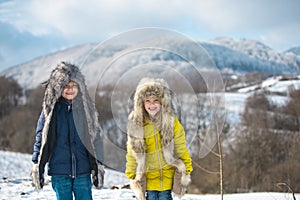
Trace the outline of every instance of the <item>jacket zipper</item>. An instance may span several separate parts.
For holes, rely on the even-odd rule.
[[[67,119],[68,127],[68,134],[71,154],[71,176],[72,178],[76,178],[77,174],[76,169],[76,155],[75,157],[73,146],[75,144],[72,144],[72,140],[70,132],[69,121],[69,115],[72,115],[72,113],[70,113],[71,109],[71,107],[72,106],[68,105]]]
[[[72,152],[72,178],[75,178],[76,176],[76,158],[74,154]]]
[[[156,128],[154,125],[154,133],[156,148],[156,150],[158,158],[159,165],[160,169],[159,168],[160,174],[160,187],[162,190],[163,185],[162,187],[162,166],[161,162],[160,153],[158,146],[158,140],[156,132]]]

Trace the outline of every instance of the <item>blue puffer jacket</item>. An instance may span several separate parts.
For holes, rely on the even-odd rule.
[[[56,103],[54,110],[54,114],[52,117],[49,129],[50,131],[55,129],[53,136],[47,138],[51,143],[48,150],[49,154],[49,158],[41,158],[48,162],[48,174],[51,176],[55,175],[64,176],[74,177],[85,174],[90,174],[91,170],[90,164],[91,160],[89,154],[87,150],[83,144],[79,136],[77,131],[84,131],[83,127],[86,126],[75,127],[73,116],[73,112],[69,104],[65,99],[62,99]],[[39,118],[36,131],[36,141],[34,145],[34,151],[32,159],[33,163],[38,163],[38,157],[41,149],[42,131],[44,126],[45,118],[43,111]]]

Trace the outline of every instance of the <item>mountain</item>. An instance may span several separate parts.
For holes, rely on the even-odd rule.
[[[120,44],[94,43],[81,45],[36,58],[28,62],[14,66],[0,73],[2,75],[16,79],[23,88],[32,88],[47,80],[52,69],[56,67],[57,63],[63,60],[79,65],[86,76],[87,83],[95,85],[100,82],[110,83],[118,81],[122,77],[126,75],[130,82],[129,76],[136,77],[142,76],[150,70],[144,68],[148,66],[152,66],[151,73],[162,75],[169,76],[171,72],[178,73],[189,79],[193,79],[192,75],[206,69],[215,65],[220,72],[224,71],[236,74],[240,74],[252,72],[261,72],[269,75],[292,74],[300,74],[300,56],[290,51],[280,53],[257,41],[244,39],[240,40],[235,40],[223,37],[214,40],[194,43],[189,41],[177,41],[167,38],[159,38],[143,41],[138,44]]]
[[[288,49],[286,52],[288,53],[289,52],[294,54],[300,56],[300,47],[295,47]]]
[[[272,69],[270,71],[266,70],[264,71],[272,72],[274,69],[275,74],[288,73],[298,73],[300,68],[300,59],[299,54],[296,54],[291,51],[281,53],[272,49],[260,42],[254,40],[246,39],[242,39],[237,41],[230,38],[223,37],[210,41],[213,43],[219,45],[224,46],[230,49],[241,53],[247,56],[247,58],[253,59],[257,61],[259,66],[257,70],[258,71],[265,70],[261,66]]]

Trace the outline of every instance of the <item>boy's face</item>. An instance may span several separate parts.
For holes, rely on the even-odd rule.
[[[78,92],[78,87],[76,83],[71,81],[71,82],[68,83],[64,88],[62,92],[62,97],[69,101],[71,101],[77,96]]]
[[[159,112],[161,108],[161,104],[159,99],[155,97],[147,97],[144,102],[144,107],[145,109],[151,117],[153,117]]]

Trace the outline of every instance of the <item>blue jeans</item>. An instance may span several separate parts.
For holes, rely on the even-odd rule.
[[[171,190],[161,191],[147,190],[146,193],[146,200],[171,200],[173,199],[171,194]]]
[[[74,195],[76,200],[92,200],[92,186],[91,179],[90,175],[82,175],[84,176],[79,176],[75,178],[59,176],[52,176],[51,180],[53,189],[56,193],[57,200],[73,200],[73,193]]]

